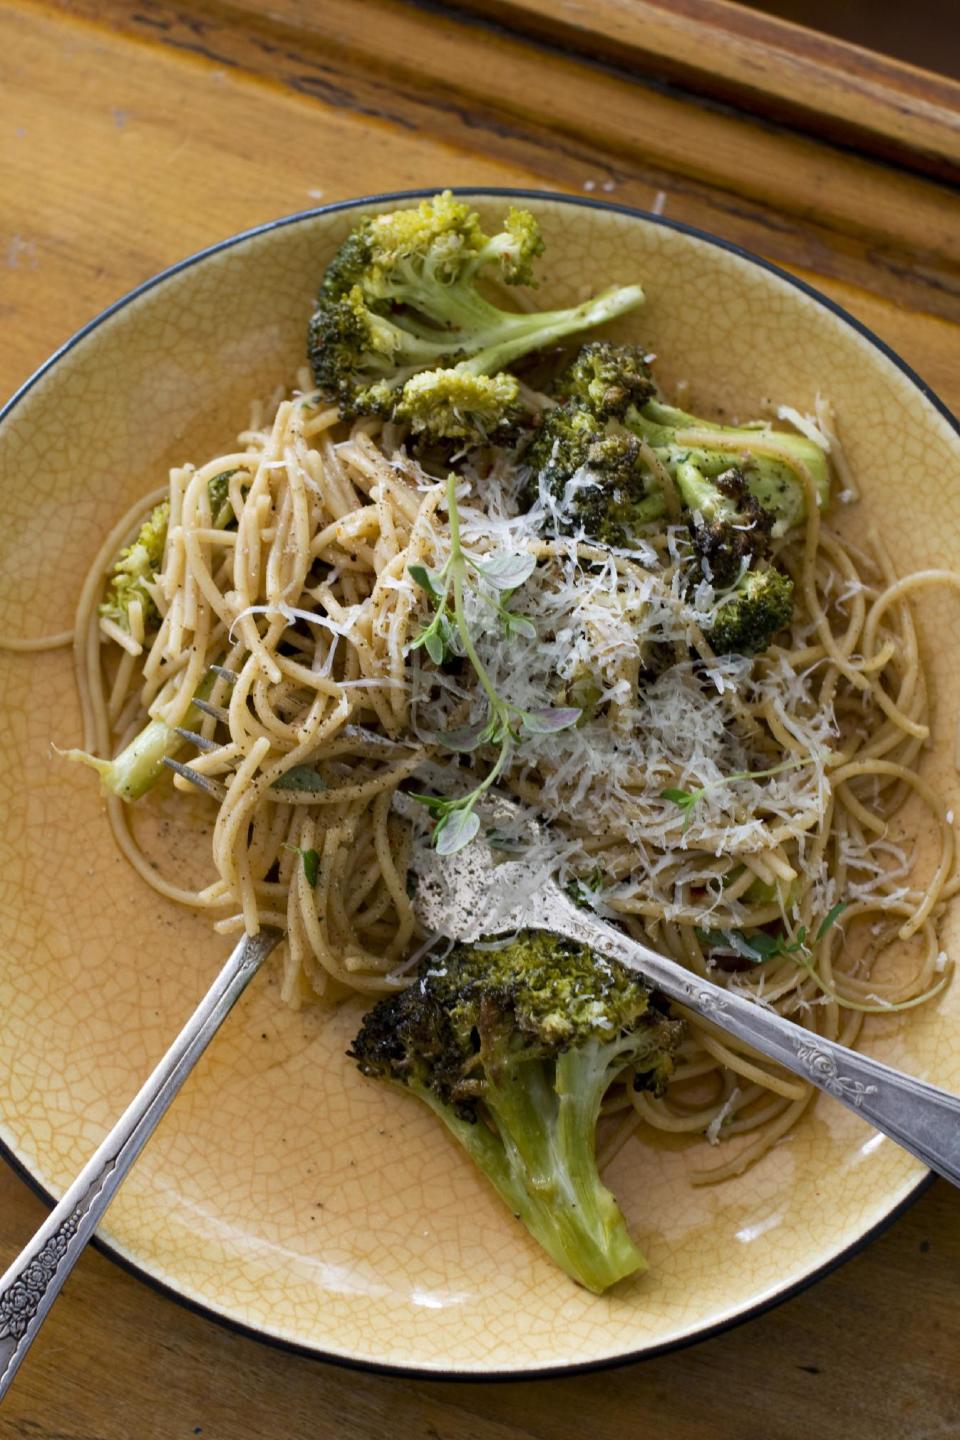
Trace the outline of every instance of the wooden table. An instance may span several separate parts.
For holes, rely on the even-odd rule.
[[[259,222],[318,203],[373,191],[472,183],[570,190],[664,211],[757,250],[815,282],[888,340],[956,408],[960,392],[960,87],[714,0],[486,0],[446,5],[388,0],[271,0],[269,11],[256,0],[0,0],[0,149],[3,171],[0,391],[9,392],[60,342],[120,293],[193,250]],[[65,1440],[248,1440],[349,1440],[384,1435],[442,1440],[663,1436],[665,1440],[794,1440],[801,1436],[921,1440],[960,1435],[960,1204],[939,1181],[885,1236],[828,1278],[781,1308],[704,1344],[626,1369],[547,1383],[441,1384],[356,1374],[263,1346],[190,1313],[91,1252],[84,1257],[15,1385],[0,1421],[0,1435]],[[0,1269],[39,1223],[44,1208],[15,1174],[0,1165]]]

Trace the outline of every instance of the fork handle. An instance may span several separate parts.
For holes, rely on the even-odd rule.
[[[226,1015],[280,938],[280,931],[267,927],[254,937],[245,937],[235,949],[177,1038],[107,1136],[35,1235],[0,1279],[0,1395],[2,1399],[48,1312],[126,1174]]]
[[[588,944],[601,953],[641,973],[669,997],[846,1105],[950,1182],[960,1187],[960,1098],[805,1029],[767,1008],[722,988],[626,936],[590,912],[581,910],[552,885],[535,903],[536,916],[528,922]]]

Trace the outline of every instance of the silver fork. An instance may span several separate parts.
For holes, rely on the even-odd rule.
[[[28,1244],[0,1278],[0,1397],[1,1401],[53,1303],[112,1200],[115,1193],[193,1067],[235,1003],[282,936],[278,929],[265,926],[256,937],[246,937],[238,944],[178,1036],[105,1139]],[[225,784],[168,755],[162,762],[197,788],[220,800],[225,795]],[[356,726],[347,726],[346,732],[389,753],[398,748],[392,741]],[[179,738],[202,752],[216,748],[218,743],[189,728],[175,727]],[[195,696],[193,707],[223,724],[228,718],[225,709]],[[232,685],[238,676],[218,664],[210,670]]]
[[[440,856],[423,838],[428,824],[422,804],[397,791],[393,808],[421,832],[421,842],[414,845],[412,867],[417,881],[413,907],[426,930],[451,939],[469,941],[528,928],[545,930],[585,944],[642,975],[669,998],[841,1102],[955,1185],[960,1185],[960,1098],[803,1028],[770,1009],[724,989],[633,939],[568,898],[535,855],[543,832],[533,816],[508,797],[491,791],[481,814],[488,833],[504,832],[512,838],[513,854],[480,837],[451,857]]]
[[[218,1027],[281,937],[278,930],[266,927],[255,937],[245,937],[236,947],[196,1009],[133,1100],[38,1231],[0,1279],[0,1400],[5,1394],[49,1310],[126,1175]]]

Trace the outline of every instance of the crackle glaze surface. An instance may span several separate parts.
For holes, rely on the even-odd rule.
[[[272,972],[258,978],[201,1063],[115,1201],[101,1234],[120,1253],[175,1290],[230,1319],[328,1354],[435,1371],[519,1371],[593,1362],[673,1342],[732,1318],[799,1281],[859,1238],[908,1194],[923,1172],[915,1162],[827,1099],[749,1175],[716,1190],[690,1187],[691,1151],[629,1144],[608,1176],[650,1261],[649,1274],[598,1300],[554,1270],[429,1116],[404,1098],[362,1081],[343,1055],[358,1012],[291,1014],[280,1007]],[[76,743],[80,722],[68,653],[0,657],[4,723],[0,731],[0,1136],[49,1192],[64,1189],[188,1014],[225,952],[203,917],[181,911],[144,887],[115,852],[91,775],[56,761],[49,742]],[[125,505],[163,480],[168,465],[216,453],[246,420],[249,400],[290,379],[302,359],[304,326],[319,273],[355,215],[320,214],[242,241],[174,274],[98,325],[33,386],[0,428],[5,522],[0,539],[0,624],[5,632],[39,634],[64,627],[99,537]],[[535,199],[548,244],[543,303],[568,302],[613,281],[643,280],[649,304],[627,329],[663,356],[662,380],[687,380],[689,406],[724,406],[746,416],[772,401],[809,409],[818,388],[832,397],[865,500],[843,516],[853,533],[875,525],[897,553],[901,570],[958,560],[957,491],[925,479],[957,475],[960,439],[896,366],[849,325],[782,279],[700,239],[614,212]],[[939,1084],[960,1090],[960,1047],[954,1039],[960,992],[955,984],[939,1004],[869,1026],[866,1043],[871,1052]],[[936,700],[936,729],[924,772],[953,796],[952,735],[960,678],[942,635],[952,633],[950,602],[930,591],[919,614]],[[208,843],[187,814],[165,833],[176,864]],[[507,202],[479,200],[480,211],[494,219]]]

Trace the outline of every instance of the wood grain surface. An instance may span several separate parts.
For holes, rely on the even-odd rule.
[[[506,24],[512,30],[549,39],[575,51],[645,74],[689,85],[700,94],[747,104],[754,112],[787,120],[815,134],[835,138],[840,134],[861,149],[894,157],[906,164],[955,179],[960,175],[960,84],[944,76],[935,76],[850,43],[724,0],[592,0],[588,6],[580,0],[451,0],[459,9]]]
[[[840,117],[835,143],[769,118],[779,61],[737,105],[706,102],[634,64],[609,64],[610,29],[573,48],[533,28],[400,0],[273,0],[268,11],[254,0],[63,0],[63,4],[0,3],[0,160],[2,185],[0,390],[7,394],[69,334],[124,291],[196,249],[258,222],[331,200],[385,189],[467,183],[560,189],[660,210],[753,248],[818,284],[889,341],[954,407],[960,407],[960,201],[954,188],[922,174],[933,142],[917,138],[916,164],[893,164],[857,151]],[[540,1382],[453,1385],[359,1374],[276,1350],[216,1326],[148,1288],[94,1252],[84,1256],[0,1414],[0,1434],[32,1440],[215,1440],[422,1437],[433,1440],[662,1436],[667,1440],[944,1440],[960,1434],[960,1234],[958,1197],[940,1181],[880,1239],[828,1278],[771,1313],[684,1351],[604,1374]],[[0,1267],[39,1223],[44,1208],[12,1171],[0,1165]],[[911,88],[913,117],[937,110],[941,149],[946,153],[954,101],[939,80],[905,71],[889,83]],[[809,59],[827,116],[845,104],[813,47]],[[565,3],[553,12],[582,28],[589,8]],[[597,6],[630,22],[644,5]],[[863,111],[865,123],[883,150],[883,122]],[[682,10],[696,23],[717,24],[691,1]]]

